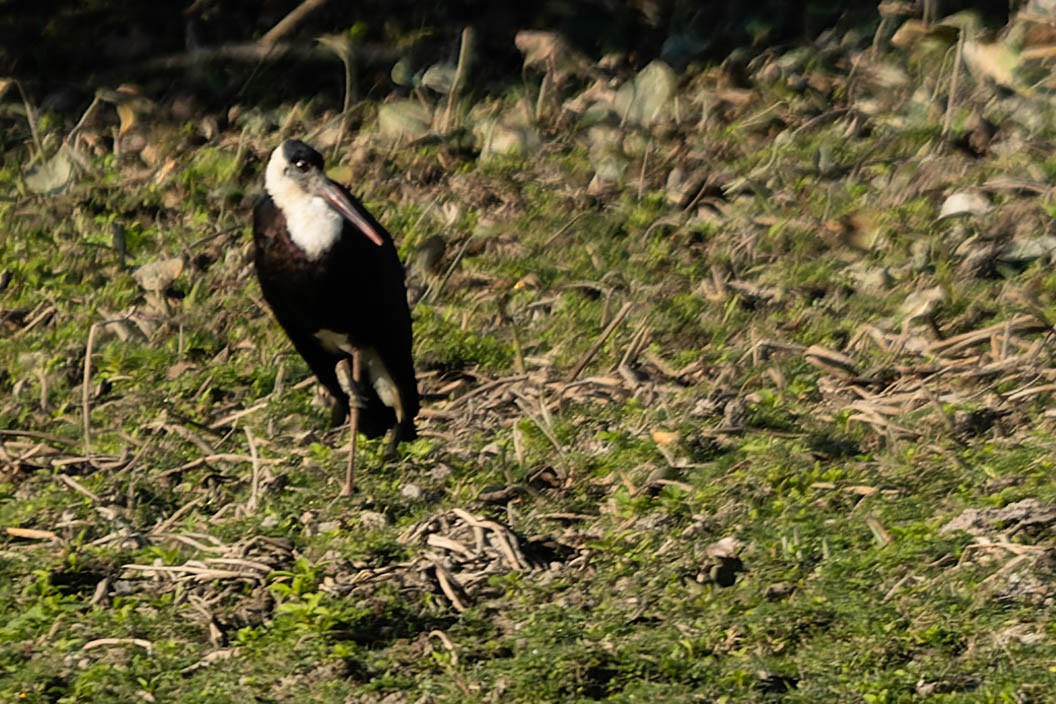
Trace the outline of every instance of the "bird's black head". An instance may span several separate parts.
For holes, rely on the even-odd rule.
[[[326,176],[322,155],[305,142],[298,140],[286,140],[273,151],[265,172],[265,190],[289,223],[303,223],[305,232],[301,232],[300,225],[294,224],[300,239],[306,241],[322,232],[328,242],[335,236],[332,228],[341,226],[339,222],[335,225],[332,214],[336,213],[353,224],[366,237],[380,247],[385,241],[369,217],[345,190]],[[330,217],[324,212],[320,215],[319,207],[332,209]],[[316,234],[310,237],[309,230]]]
[[[301,172],[305,172],[313,168],[323,171],[324,165],[322,155],[305,142],[291,139],[282,143],[282,150],[287,162]]]

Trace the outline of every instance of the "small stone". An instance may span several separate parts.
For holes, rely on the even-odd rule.
[[[794,593],[795,587],[790,584],[781,582],[767,586],[764,592],[764,597],[769,601],[780,601],[786,599]]]
[[[134,272],[133,277],[146,292],[159,293],[164,292],[182,272],[184,267],[183,258],[177,257],[151,262],[143,265]]]
[[[316,531],[321,534],[335,532],[339,531],[341,527],[341,522],[338,520],[333,520],[329,521],[324,521],[317,524]]]
[[[359,524],[365,528],[372,529],[378,529],[387,526],[389,522],[388,518],[383,513],[372,511],[362,511],[359,516]]]
[[[382,136],[393,141],[401,139],[415,139],[428,133],[431,127],[432,119],[432,113],[430,109],[422,105],[418,101],[407,99],[381,105],[378,111],[378,129]]]
[[[423,495],[423,490],[417,484],[409,483],[403,486],[400,492],[402,497],[414,501],[420,501]]]
[[[451,477],[453,472],[452,468],[448,465],[443,463],[438,463],[432,467],[429,473],[430,479],[439,482],[445,481]]]

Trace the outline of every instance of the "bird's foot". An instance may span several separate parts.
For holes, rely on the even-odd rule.
[[[335,367],[335,372],[340,386],[348,397],[350,406],[360,409],[366,408],[367,403],[367,399],[361,390],[360,385],[354,378],[350,361],[346,359],[342,359]]]

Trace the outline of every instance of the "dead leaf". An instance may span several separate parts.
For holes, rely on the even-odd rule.
[[[49,160],[33,167],[25,176],[26,187],[33,193],[45,195],[55,194],[65,190],[71,181],[74,174],[74,162],[68,149],[64,144]]]
[[[918,19],[911,18],[905,21],[894,34],[890,40],[891,45],[900,49],[911,49],[919,45],[922,41],[927,39],[938,40],[944,44],[951,45],[957,41],[958,28],[940,24],[929,25]]]
[[[1015,71],[1022,61],[1019,53],[1003,42],[985,43],[969,39],[964,42],[964,60],[969,69],[978,76],[986,77],[1000,85],[1009,88],[1020,88],[1020,81],[1016,78]]]
[[[910,294],[904,302],[900,310],[900,316],[905,324],[921,318],[929,316],[946,297],[945,293],[940,285]]]
[[[540,288],[541,282],[537,274],[531,272],[517,281],[512,287],[515,291],[532,289],[531,290]]]
[[[941,220],[961,216],[971,215],[982,216],[990,210],[990,200],[984,195],[976,191],[958,191],[946,198],[941,207],[938,219]]]
[[[568,45],[558,32],[525,30],[517,33],[515,37],[515,45],[524,56],[524,67],[538,69],[550,74],[553,81],[559,85],[570,75],[579,75],[589,72],[590,62],[586,57]]]
[[[457,72],[457,67],[449,62],[435,64],[431,66],[426,70],[421,79],[421,85],[425,86],[438,93],[445,95],[450,93],[454,85]]]
[[[191,362],[180,362],[170,366],[166,371],[166,378],[170,380],[176,379],[182,376],[186,373],[198,369],[198,365]]]
[[[705,554],[709,557],[724,557],[722,558],[736,557],[743,547],[743,543],[737,538],[733,536],[728,536],[709,545],[705,550]]]
[[[135,110],[129,104],[120,104],[115,107],[119,117],[120,124],[119,127],[119,136],[126,134],[130,130],[135,127],[137,119]]]
[[[118,132],[121,137],[137,125],[138,116],[151,112],[154,108],[154,103],[142,95],[138,87],[130,84],[123,84],[115,90],[101,89],[96,93],[99,99],[114,105],[119,117],[120,123]]]
[[[148,263],[138,268],[134,273],[134,278],[146,292],[160,293],[165,291],[182,272],[184,265],[183,259],[177,257]]]
[[[650,432],[653,441],[659,445],[666,446],[676,443],[680,438],[679,432],[660,430],[662,429],[652,429]]]
[[[883,547],[891,544],[894,540],[890,533],[882,523],[875,516],[867,515],[865,521],[873,534],[875,540],[879,546]]]

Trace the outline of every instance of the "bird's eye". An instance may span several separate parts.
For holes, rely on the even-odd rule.
[[[298,160],[295,164],[295,166],[299,171],[304,172],[308,171],[309,167],[309,163],[305,160],[301,159],[303,160]]]

